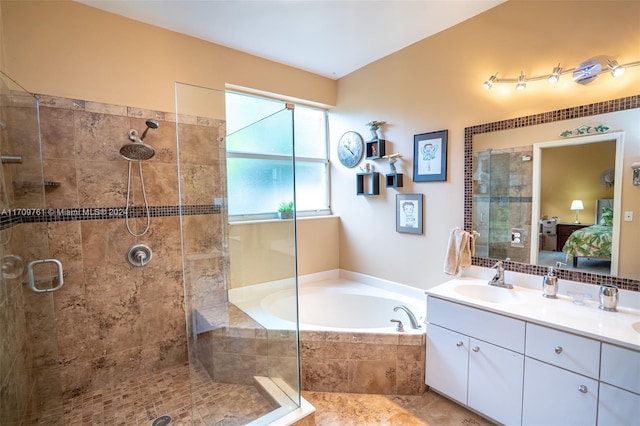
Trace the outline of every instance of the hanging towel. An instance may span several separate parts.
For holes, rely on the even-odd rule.
[[[444,265],[444,273],[451,275],[456,275],[460,272],[460,267],[466,267],[471,266],[471,259],[475,252],[475,237],[477,234],[475,231],[469,232],[463,230],[459,228],[454,228],[451,232],[448,243]]]

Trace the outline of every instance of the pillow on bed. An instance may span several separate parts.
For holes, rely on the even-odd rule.
[[[612,226],[613,214],[613,210],[610,208],[603,208],[602,210],[602,214],[600,223],[607,226]]]

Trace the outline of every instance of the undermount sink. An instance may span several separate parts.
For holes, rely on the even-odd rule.
[[[633,323],[632,326],[633,330],[637,332],[638,333],[640,333],[640,321]]]
[[[485,302],[501,304],[510,303],[518,303],[524,301],[521,295],[514,291],[516,290],[487,285],[481,285],[463,284],[455,287],[455,292],[462,296],[473,299]]]

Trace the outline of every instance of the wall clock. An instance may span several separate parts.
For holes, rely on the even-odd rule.
[[[344,166],[351,168],[358,164],[362,156],[364,148],[364,142],[362,136],[356,132],[352,131],[348,131],[341,136],[338,143],[337,152],[339,160]]]

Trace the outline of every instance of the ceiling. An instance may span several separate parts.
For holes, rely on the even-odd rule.
[[[338,79],[368,64],[496,6],[506,0],[75,0],[82,3],[119,15],[198,38],[330,78]]]

